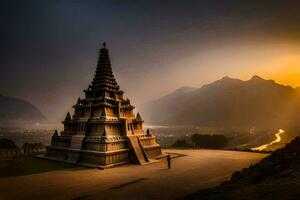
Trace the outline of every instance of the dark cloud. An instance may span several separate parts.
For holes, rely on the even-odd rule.
[[[118,79],[129,93],[142,93],[142,86],[135,92],[137,81],[142,81],[144,74],[166,73],[173,70],[171,64],[196,50],[219,46],[227,41],[235,41],[242,42],[257,41],[268,42],[285,40],[297,43],[300,41],[299,34],[300,16],[298,12],[300,8],[300,1],[278,1],[274,0],[250,1],[211,0],[207,1],[123,1],[119,0],[111,1],[45,1],[33,0],[23,1],[0,1],[0,71],[1,75],[0,84],[0,93],[25,98],[36,104],[53,119],[59,117],[68,107],[87,85],[94,71],[97,57],[97,50],[104,39],[112,51],[113,67]],[[134,96],[135,102],[143,102],[142,97]],[[155,79],[157,83],[161,79]]]

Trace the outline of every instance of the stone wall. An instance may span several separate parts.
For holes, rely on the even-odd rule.
[[[102,154],[93,152],[89,152],[87,151],[81,152],[80,161],[80,162],[89,163],[105,166],[108,165],[113,165],[121,163],[128,163],[129,161],[129,156],[130,152],[128,149],[126,150],[116,152],[106,153]]]
[[[158,144],[157,146],[153,146],[147,147],[144,148],[149,158],[154,158],[160,155],[161,155],[161,148]]]
[[[71,140],[71,136],[52,136],[51,145],[51,146],[62,147],[70,147]]]
[[[150,136],[142,135],[140,136],[139,137],[139,138],[141,142],[142,145],[145,146],[150,146],[157,145],[156,139],[155,136]]]
[[[61,148],[57,148],[49,146],[47,146],[46,149],[47,149],[46,156],[49,157],[54,157],[60,160],[62,160],[66,159],[67,155],[66,149]]]

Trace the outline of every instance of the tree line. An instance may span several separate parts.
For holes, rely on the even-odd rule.
[[[198,148],[217,149],[224,148],[227,144],[228,143],[228,139],[226,136],[222,135],[218,135],[198,134],[196,133],[189,137],[184,137],[177,140],[175,142],[172,146],[172,147],[181,148],[179,147],[188,148]]]
[[[19,148],[15,143],[15,142],[9,139],[3,138],[1,139],[0,140],[0,149],[15,149]],[[24,143],[22,147],[22,149],[40,149],[44,148],[44,147],[43,143],[39,142],[40,143]]]

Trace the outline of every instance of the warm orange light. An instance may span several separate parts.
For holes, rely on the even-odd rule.
[[[300,54],[298,55],[291,55],[285,56],[278,58],[273,59],[267,66],[264,70],[262,74],[262,76],[270,79],[276,80],[276,82],[280,82],[279,83],[296,87],[300,86]]]

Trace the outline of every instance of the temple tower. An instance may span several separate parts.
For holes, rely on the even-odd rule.
[[[80,164],[80,165],[106,167],[132,162],[141,164],[145,163],[161,154],[161,149],[159,144],[157,144],[155,136],[151,134],[145,134],[143,128],[143,121],[139,113],[135,116],[133,111],[134,107],[131,104],[129,99],[124,99],[122,91],[117,83],[113,74],[108,50],[103,42],[103,48],[100,49],[98,62],[95,74],[93,80],[86,90],[84,90],[85,98],[82,99],[78,98],[77,103],[73,106],[74,110],[74,114],[67,113],[65,120],[63,121],[64,129],[60,134],[55,133],[52,137],[51,145],[46,147],[47,151],[45,157],[51,159]]]

